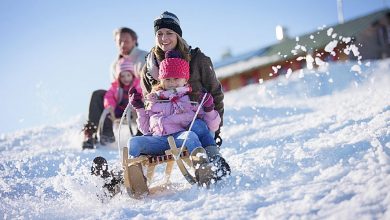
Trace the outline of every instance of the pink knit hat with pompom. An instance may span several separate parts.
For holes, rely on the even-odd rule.
[[[184,78],[188,80],[190,76],[190,71],[189,64],[186,60],[182,59],[179,52],[175,50],[170,50],[165,53],[165,59],[160,63],[159,70],[159,79],[172,78]]]
[[[116,70],[115,74],[116,78],[119,78],[119,74],[124,71],[128,71],[134,74],[134,65],[133,63],[130,59],[126,58],[122,58],[120,59],[119,59],[116,65]]]

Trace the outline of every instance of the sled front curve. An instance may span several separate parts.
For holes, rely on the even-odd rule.
[[[145,156],[143,155],[136,158],[129,158],[128,149],[127,147],[124,147],[122,153],[122,164],[124,172],[124,184],[129,195],[132,197],[138,198],[143,196],[149,194],[149,186],[152,182],[153,177],[156,166],[162,164],[166,164],[165,171],[165,182],[169,181],[173,168],[175,160],[175,156],[179,153],[180,149],[177,148],[173,137],[169,135],[168,142],[171,148],[170,150],[165,151],[165,155],[157,156]],[[188,151],[184,149],[176,161],[179,169],[187,181],[191,184],[196,184],[196,178],[192,175],[189,172],[184,164],[184,161],[188,166],[192,167],[192,163],[190,159]],[[142,167],[146,167],[146,179],[144,175]]]
[[[137,125],[136,121],[137,117],[136,111],[134,109],[130,109],[126,115],[126,117],[129,119],[123,121],[128,125],[131,137],[132,136],[136,136],[138,130],[137,129]],[[103,128],[106,118],[110,113],[108,109],[104,109],[100,117],[98,126],[97,131],[97,135],[100,140],[100,138],[103,132]],[[113,122],[113,126],[115,126],[115,124],[119,124],[120,120],[118,119]]]
[[[189,172],[185,166],[181,157],[177,157],[180,151],[177,147],[173,137],[171,136],[168,137],[168,142],[170,146],[171,149],[165,152],[167,153],[175,155],[177,158],[176,162],[181,172],[185,178],[190,184],[194,184],[197,182],[195,177],[189,173]],[[190,166],[192,167],[192,163],[187,161],[187,164],[191,164]],[[189,158],[188,159],[190,162]]]

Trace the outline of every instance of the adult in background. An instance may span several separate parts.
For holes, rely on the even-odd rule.
[[[155,45],[149,53],[146,59],[146,64],[142,70],[141,79],[141,85],[144,97],[152,91],[152,87],[158,84],[159,80],[158,76],[159,72],[159,65],[165,57],[165,52],[171,50],[175,50],[179,51],[184,59],[189,62],[190,68],[190,77],[188,81],[192,89],[192,94],[198,94],[191,97],[192,101],[199,101],[199,98],[205,93],[210,93],[214,100],[215,109],[219,114],[222,119],[218,129],[215,133],[214,139],[220,141],[219,144],[221,144],[220,129],[223,123],[224,104],[223,102],[224,96],[221,85],[216,76],[211,59],[201,52],[199,48],[192,49],[182,37],[182,31],[178,17],[174,14],[166,11],[154,20],[155,41]],[[219,152],[216,141],[215,144],[208,146],[204,146],[211,161],[214,161],[221,170],[224,176],[230,172],[230,167],[222,157]],[[202,120],[196,120],[196,124],[194,124],[193,131],[200,130],[204,123]]]
[[[145,63],[145,58],[148,52],[138,49],[138,37],[135,31],[126,27],[122,27],[114,30],[114,38],[118,51],[118,56],[113,63],[110,69],[110,79],[112,83],[118,79],[118,73],[115,69],[117,62],[122,58],[130,59],[134,66],[134,75],[139,79],[142,68]],[[89,107],[88,120],[83,129],[84,133],[84,140],[82,144],[82,149],[88,149],[93,148],[97,140],[97,128],[101,115],[104,110],[104,97],[107,91],[101,89],[93,92],[91,96]],[[106,118],[100,137],[100,144],[104,145],[115,142],[115,137],[114,137],[112,121],[108,118]]]

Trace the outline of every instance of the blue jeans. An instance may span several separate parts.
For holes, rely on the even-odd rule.
[[[135,136],[130,138],[128,143],[129,153],[130,156],[137,157],[141,155],[141,154],[146,155],[164,155],[166,150],[170,149],[168,141],[168,136]],[[179,149],[181,147],[187,134],[188,136],[185,145],[190,153],[196,148],[202,146],[197,136],[194,132],[190,131],[183,131],[170,135],[174,137],[176,145]]]
[[[196,119],[191,130],[192,131],[197,135],[202,145],[202,147],[212,146],[216,146],[216,143],[214,139],[213,135],[210,131],[205,121],[201,119]]]

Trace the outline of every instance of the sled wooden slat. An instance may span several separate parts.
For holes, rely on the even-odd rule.
[[[169,181],[172,171],[174,163],[174,161],[168,161],[166,167],[165,172],[165,176],[164,181],[167,182]]]
[[[150,165],[148,166],[147,167],[147,171],[146,176],[148,184],[150,185],[151,181],[152,183],[152,178],[153,178],[155,171],[154,173],[156,165]]]
[[[178,159],[176,160],[175,160],[182,174],[185,178],[190,184],[194,184],[197,182],[195,177],[189,173],[184,164],[182,159]],[[170,146],[171,149],[167,151],[175,155],[178,155],[180,151],[179,150],[181,149],[177,148],[177,147],[173,137],[171,136],[168,137],[168,142]],[[187,161],[186,163],[188,163]],[[180,155],[181,157],[181,154]]]
[[[123,152],[122,159],[123,159],[122,163],[123,165],[127,165],[128,164],[127,159],[128,161],[128,148],[126,147],[124,148],[122,154]],[[130,181],[128,177],[128,175],[124,175],[124,184],[126,187],[130,186]]]
[[[169,150],[167,150],[165,155],[157,156],[141,156],[134,158],[128,158],[124,164],[127,164],[127,166],[133,165],[134,164],[141,163],[144,165],[148,166],[161,164],[166,163],[172,161],[174,161],[174,157],[172,153],[168,153],[171,151]],[[181,154],[180,158],[183,159],[189,158],[189,155],[187,150],[184,150]],[[128,149],[129,148],[125,147],[127,150],[128,152]]]

